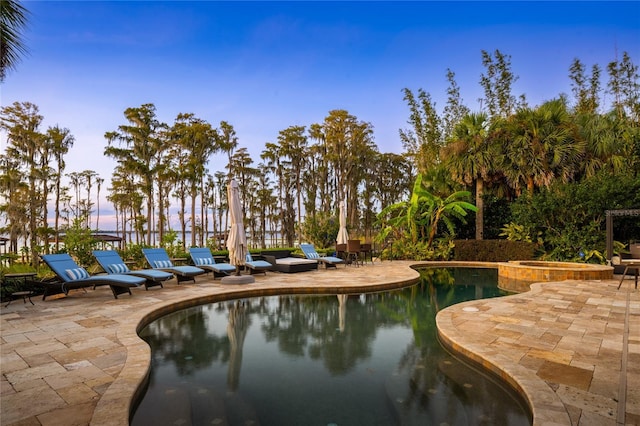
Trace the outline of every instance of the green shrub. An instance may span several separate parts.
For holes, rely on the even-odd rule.
[[[632,209],[640,207],[640,176],[634,176],[598,174],[581,182],[569,184],[555,183],[548,188],[542,188],[534,194],[521,196],[511,205],[512,217],[509,232],[516,231],[516,225],[523,231],[523,235],[529,235],[533,241],[540,239],[544,245],[544,260],[567,261],[583,261],[600,262],[600,256],[587,256],[588,253],[605,253],[606,245],[606,210],[619,209]],[[614,238],[628,240],[640,238],[640,229],[637,216],[614,221]]]
[[[142,252],[142,248],[146,248],[149,246],[142,244],[133,244],[131,243],[127,245],[125,250],[120,250],[119,252],[123,260],[128,261],[135,261],[134,269],[142,269],[147,267],[145,263],[146,261]]]
[[[453,241],[444,238],[442,239],[437,239],[430,245],[424,241],[419,241],[415,243],[405,239],[395,241],[380,252],[380,258],[385,259],[414,260],[418,261],[429,260],[449,260],[453,249]]]
[[[87,267],[95,263],[92,252],[97,246],[98,242],[91,234],[91,230],[86,227],[80,219],[75,219],[72,226],[65,232],[64,243],[66,251],[75,259],[80,266]]]
[[[302,225],[303,239],[315,245],[317,249],[320,249],[333,246],[335,243],[339,228],[339,222],[336,214],[329,212],[318,212],[314,215],[308,215]]]
[[[496,240],[454,240],[454,260],[463,261],[481,261],[502,262],[512,260],[530,260],[534,259],[536,245],[530,242],[520,241]]]

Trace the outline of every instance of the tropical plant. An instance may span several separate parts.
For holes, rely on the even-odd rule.
[[[455,234],[454,217],[464,223],[468,211],[476,212],[477,208],[467,201],[470,194],[468,191],[458,191],[444,198],[432,194],[423,186],[423,175],[418,175],[414,185],[410,200],[394,204],[383,209],[378,216],[378,221],[383,225],[380,233],[376,239],[380,242],[385,241],[390,234],[395,233],[397,239],[398,232],[401,232],[402,237],[415,244],[421,241],[426,241],[425,249],[430,249],[434,241],[440,223],[444,224],[451,237]]]
[[[511,222],[503,226],[501,234],[499,235],[504,237],[510,241],[514,241],[535,242],[542,245],[541,231],[537,231],[536,235],[534,236],[531,235],[534,231],[516,223]]]
[[[28,10],[19,2],[15,0],[0,0],[0,82],[4,81],[9,70],[15,69],[20,58],[28,52],[23,41],[22,31],[26,26],[27,22]]]
[[[547,187],[557,180],[564,182],[572,181],[578,169],[580,160],[584,157],[584,141],[576,138],[577,130],[567,110],[565,103],[561,98],[547,102],[536,109],[523,108],[505,122],[506,130],[502,148],[504,154],[501,166],[502,171],[513,188],[519,193],[525,188],[532,195],[536,188]]]
[[[443,151],[445,165],[455,181],[468,185],[475,184],[476,206],[478,210],[476,217],[476,239],[483,240],[484,222],[484,207],[483,203],[484,187],[484,182],[494,170],[500,160],[499,152],[490,140],[490,132],[488,116],[483,113],[472,113],[463,117],[462,121],[455,126],[453,136]]]

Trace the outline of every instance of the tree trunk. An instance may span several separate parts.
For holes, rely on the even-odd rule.
[[[483,240],[484,222],[484,216],[483,187],[483,183],[484,183],[482,178],[478,178],[476,181],[476,205],[477,209],[476,218],[476,232],[475,236],[476,240]]]
[[[529,197],[531,197],[533,196],[534,188],[534,181],[533,176],[529,176],[527,182],[527,188],[529,193]]]
[[[196,224],[196,192],[194,188],[192,188],[191,195],[191,247],[196,247],[196,235],[197,231]]]

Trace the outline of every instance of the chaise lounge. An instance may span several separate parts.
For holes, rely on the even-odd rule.
[[[188,265],[180,266],[175,266],[172,262],[164,248],[144,248],[142,251],[149,265],[154,269],[156,269],[174,274],[177,280],[178,284],[184,281],[191,281],[195,282],[195,276],[203,274],[207,271],[200,268]]]
[[[95,287],[103,285],[109,285],[116,300],[119,294],[127,293],[131,294],[130,288],[139,286],[145,284],[145,279],[140,277],[129,275],[118,274],[90,276],[86,270],[78,265],[68,254],[51,254],[40,256],[43,260],[56,275],[57,281],[42,282],[40,285],[44,288],[43,300],[50,295],[64,293],[66,296],[71,289],[83,289],[89,287]]]
[[[146,280],[144,285],[146,290],[150,287],[157,286],[163,287],[163,282],[173,278],[173,274],[163,271],[155,269],[130,270],[117,252],[113,250],[94,250],[92,253],[100,265],[107,274],[120,274],[136,276],[144,278]]]
[[[196,266],[210,272],[214,272],[214,278],[217,276],[227,276],[236,271],[236,267],[228,263],[216,263],[215,259],[212,254],[210,249],[208,247],[200,248],[193,247],[188,250],[193,261]]]
[[[328,256],[320,256],[316,250],[313,244],[300,243],[300,248],[307,259],[315,260],[325,265],[325,268],[333,267],[337,267],[337,264],[345,262],[338,257]]]
[[[245,267],[249,269],[250,274],[263,273],[266,275],[266,270],[272,270],[273,266],[271,263],[264,260],[254,260],[250,252],[247,252],[246,256]]]

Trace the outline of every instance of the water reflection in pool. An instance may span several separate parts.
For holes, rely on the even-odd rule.
[[[437,342],[435,316],[438,310],[461,301],[500,295],[495,269],[423,269],[421,284],[397,291],[356,295],[264,297],[199,306],[175,312],[148,325],[140,334],[152,347],[152,366],[147,390],[132,419],[132,425],[166,424],[293,425],[529,425],[531,421],[522,401],[510,391],[452,357]]]

